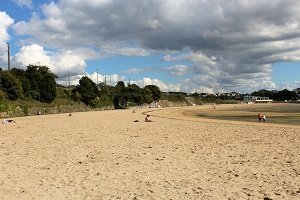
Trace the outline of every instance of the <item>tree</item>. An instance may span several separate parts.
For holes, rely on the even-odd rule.
[[[128,96],[126,92],[126,87],[123,81],[118,81],[118,82],[115,87],[114,92],[113,99],[114,97],[114,104],[115,108],[118,108],[127,107]]]
[[[51,102],[55,99],[56,95],[56,85],[55,78],[57,78],[57,76],[51,72],[50,71],[48,67],[44,66],[39,66],[29,65],[26,70],[25,74],[30,83],[31,89],[30,94],[35,94],[35,95],[31,97],[42,102],[50,103]],[[36,98],[40,97],[39,98],[39,99]]]
[[[149,103],[153,102],[152,93],[150,89],[145,87],[143,90],[143,97],[142,95],[143,100],[142,98],[143,103],[151,104]]]
[[[56,80],[55,82],[56,75],[50,72],[49,68],[48,68],[44,66],[40,66],[38,70],[41,75],[42,81],[39,82],[40,101],[43,102],[49,103],[53,101],[55,99],[56,95]]]
[[[75,88],[73,92],[77,92],[80,94],[81,98],[81,99],[86,105],[90,105],[95,98],[99,95],[99,91],[97,85],[91,79],[86,76],[83,76],[79,81],[79,85]]]
[[[134,84],[130,84],[126,89],[127,96],[128,98],[128,102],[129,100],[132,104],[137,105],[141,105],[143,102],[143,91],[138,85]]]
[[[297,98],[297,93],[293,91],[290,91],[286,89],[285,89],[281,91],[280,91],[274,95],[274,99],[279,101],[292,100],[296,100]]]
[[[15,100],[22,96],[22,89],[21,82],[14,76],[9,72],[7,71],[4,71],[0,72],[0,89],[4,91],[6,95],[7,98],[11,100]]]
[[[30,96],[30,92],[31,88],[30,82],[26,76],[25,71],[21,69],[13,68],[9,71],[18,79],[19,79],[22,85],[23,94],[25,97],[29,97]]]
[[[253,96],[254,96],[269,97],[271,99],[275,98],[274,97],[274,92],[266,90],[258,90],[260,91],[256,91],[250,94]]]
[[[148,85],[144,87],[147,88],[151,91],[153,100],[157,101],[159,100],[161,96],[161,92],[159,87],[155,85]]]
[[[101,96],[111,95],[110,94],[110,90],[109,85],[108,87],[105,83],[101,83],[97,86],[99,87]]]

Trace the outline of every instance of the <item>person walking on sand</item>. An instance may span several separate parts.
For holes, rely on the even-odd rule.
[[[258,118],[258,122],[261,122],[262,118],[261,114],[260,112],[257,116]]]

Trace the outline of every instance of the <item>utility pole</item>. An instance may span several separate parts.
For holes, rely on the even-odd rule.
[[[98,67],[97,69],[97,88],[98,86]]]
[[[68,81],[69,87],[69,91],[71,91],[70,79],[69,72],[69,68],[68,70]]]
[[[106,75],[105,73],[104,85],[106,86]]]
[[[7,43],[8,53],[8,71],[10,71],[10,43]]]
[[[130,84],[130,78],[129,76],[129,80],[128,87]]]

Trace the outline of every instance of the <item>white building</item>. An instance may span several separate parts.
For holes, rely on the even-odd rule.
[[[266,97],[252,96],[244,96],[243,99],[245,102],[253,102],[258,103],[271,102],[274,100],[270,99],[268,98],[270,97]]]

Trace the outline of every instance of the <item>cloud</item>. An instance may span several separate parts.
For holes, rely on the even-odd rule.
[[[292,91],[293,90],[297,88],[300,88],[300,79],[299,81],[295,81],[288,83],[283,83],[278,86],[279,91],[280,90],[287,89]]]
[[[119,45],[103,45],[101,48],[101,53],[106,55],[109,56],[115,55],[132,56],[147,56],[151,54],[150,51],[143,48],[135,47],[131,47]]]
[[[69,76],[71,86],[72,85],[77,85],[79,84],[79,80],[84,76],[86,76],[90,78],[93,82],[97,83],[97,79],[98,79],[98,83],[104,83],[106,77],[106,84],[109,85],[114,86],[116,85],[118,81],[124,81],[124,77],[122,77],[116,74],[105,75],[103,74],[98,74],[98,76],[96,72],[92,73],[93,74],[88,73],[72,75]],[[63,77],[65,78],[59,78],[57,79],[57,83],[67,87],[69,85],[68,81],[68,77]]]
[[[32,0],[13,0],[13,3],[14,1],[17,5],[21,6],[24,6],[28,8],[32,8]]]
[[[32,36],[29,40],[39,44],[66,49],[91,46],[108,55],[135,55],[142,56],[149,55],[154,51],[170,51],[177,52],[176,56],[168,55],[164,57],[164,61],[178,62],[179,60],[191,62],[194,74],[191,80],[200,83],[214,91],[219,90],[246,89],[266,86],[275,87],[271,79],[271,72],[272,64],[279,62],[291,62],[300,61],[300,2],[296,0],[277,0],[273,1],[261,0],[246,1],[236,0],[231,1],[219,0],[210,1],[190,0],[166,0],[162,2],[158,0],[149,0],[145,1],[135,0],[126,1],[118,0],[90,0],[88,4],[83,0],[61,0],[42,5],[42,15],[34,14],[29,21],[22,21],[15,24],[14,29],[17,34],[28,34]],[[175,73],[180,74],[181,66],[171,69]],[[184,53],[184,49],[189,49],[191,53]],[[208,82],[202,82],[205,78]]]
[[[176,76],[180,76],[188,74],[190,71],[190,67],[186,65],[176,65],[174,66],[164,67],[163,70],[168,71],[171,75]]]
[[[123,72],[126,74],[141,74],[147,72],[152,71],[156,69],[155,67],[147,67],[143,68],[131,68]]]
[[[5,66],[7,66],[7,47],[6,43],[9,41],[10,37],[8,33],[8,30],[10,27],[14,22],[14,21],[7,13],[3,12],[0,11],[0,67]]]
[[[52,50],[46,50],[44,47],[37,44],[34,44],[22,47],[18,53],[14,57],[13,62],[13,66],[24,68],[31,64],[36,65],[48,66],[50,70],[57,75],[62,78],[67,76],[68,72],[72,75],[84,74],[85,70],[86,64],[86,59],[90,59],[96,56],[97,53],[89,49],[84,48],[80,48],[72,50],[60,50],[56,51]]]

